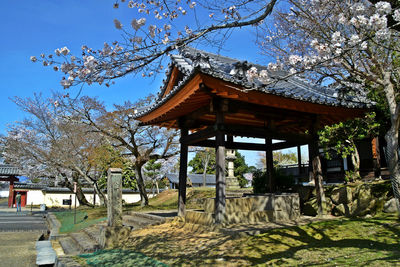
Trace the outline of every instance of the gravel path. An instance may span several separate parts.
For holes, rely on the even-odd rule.
[[[1,258],[0,266],[11,266],[15,267],[36,266],[36,253],[35,244],[41,234],[40,232],[0,232],[0,260]]]

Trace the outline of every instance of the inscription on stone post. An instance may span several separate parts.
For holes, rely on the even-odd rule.
[[[107,209],[107,213],[108,221],[107,225],[111,227],[122,227],[122,170],[118,168],[111,168],[108,170],[107,193],[108,202]]]

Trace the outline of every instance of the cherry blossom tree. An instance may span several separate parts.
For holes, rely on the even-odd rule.
[[[114,23],[117,30],[121,31],[122,37],[120,41],[106,42],[100,50],[83,45],[81,54],[74,54],[66,47],[55,49],[54,53],[31,57],[31,61],[35,62],[39,61],[45,66],[50,66],[56,71],[60,71],[64,74],[60,84],[65,88],[79,84],[90,84],[95,83],[109,85],[115,79],[131,73],[135,74],[140,73],[144,76],[150,76],[164,69],[163,58],[174,50],[194,42],[204,42],[216,46],[221,46],[224,40],[228,38],[231,32],[235,29],[252,26],[257,27],[273,10],[276,0],[229,0],[225,1],[207,0],[199,2],[175,0],[151,1],[147,0],[139,1],[132,1],[118,0],[113,4],[113,8],[127,8],[132,10],[132,20],[126,22],[115,19]]]
[[[302,73],[306,76],[326,85],[335,86],[343,93],[356,100],[364,100],[373,95],[385,100],[390,119],[390,127],[385,136],[387,144],[387,156],[395,198],[399,201],[400,195],[399,142],[400,111],[399,94],[400,62],[399,58],[400,46],[400,2],[395,0],[391,1],[356,0],[340,1],[316,0],[309,1],[299,0],[288,0],[286,8],[274,13],[275,25],[265,26],[264,38],[260,45],[265,53],[279,58],[274,65],[287,70],[288,75]],[[257,77],[261,74],[255,70],[252,77]]]
[[[178,135],[176,131],[150,126],[139,126],[139,122],[133,119],[133,114],[135,109],[139,109],[149,105],[154,97],[151,94],[148,98],[132,103],[128,101],[122,105],[114,105],[115,111],[108,112],[102,103],[93,98],[87,97],[82,97],[79,99],[71,99],[60,96],[58,101],[59,107],[62,111],[65,118],[72,122],[89,127],[91,132],[99,134],[108,140],[111,145],[116,148],[121,149],[124,156],[130,160],[135,172],[135,177],[141,198],[141,203],[143,206],[148,205],[148,199],[145,187],[143,172],[143,168],[148,161],[166,160],[178,154]]]
[[[4,157],[6,161],[20,167],[27,176],[33,178],[50,178],[54,181],[56,179],[73,192],[75,181],[77,184],[77,197],[81,205],[93,205],[86,200],[82,190],[83,183],[90,187],[93,186],[103,203],[106,203],[104,194],[99,190],[97,182],[100,177],[100,173],[96,171],[96,167],[90,160],[97,149],[105,144],[105,140],[99,135],[89,131],[88,127],[83,125],[75,124],[63,119],[51,99],[45,99],[40,95],[35,95],[31,98],[19,98],[17,97],[13,99],[17,106],[27,113],[27,118],[10,126],[7,136],[2,137],[1,141],[4,145]]]

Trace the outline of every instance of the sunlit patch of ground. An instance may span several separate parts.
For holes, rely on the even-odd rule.
[[[237,238],[216,232],[211,232],[204,228],[193,227],[188,224],[174,222],[132,232],[128,240],[120,244],[122,248],[142,253],[169,265],[198,266],[243,266],[266,265],[291,266],[297,265],[338,266],[400,266],[400,224],[395,216],[381,215],[381,216],[369,219],[343,219],[316,223],[295,227],[276,229],[271,230],[264,234]]]

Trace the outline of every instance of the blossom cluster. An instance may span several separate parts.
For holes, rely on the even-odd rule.
[[[392,28],[400,25],[400,10],[392,7],[388,1],[381,1],[374,4],[367,1],[359,1],[299,0],[290,0],[296,4],[284,15],[280,15],[275,29],[270,31],[263,44],[268,49],[281,55],[281,59],[285,62],[284,66],[292,72],[300,72],[317,69],[330,75],[333,68],[346,66],[358,69],[360,72],[369,71],[363,61],[368,58],[368,54],[375,53],[383,54],[388,53],[388,49],[394,51],[399,48],[399,31]],[[277,42],[283,38],[287,38],[286,47],[282,49],[281,43]],[[389,26],[389,19],[394,21]]]
[[[90,84],[94,83],[110,85],[112,80],[130,73],[140,73],[144,76],[150,76],[164,69],[163,57],[172,51],[188,43],[199,40],[212,32],[207,29],[216,25],[223,25],[227,23],[238,22],[243,19],[248,20],[258,16],[263,9],[259,7],[266,4],[264,0],[249,1],[245,0],[230,0],[226,2],[204,1],[200,4],[195,1],[170,0],[160,1],[145,0],[139,1],[129,0],[118,0],[112,5],[116,9],[124,7],[136,10],[136,15],[129,21],[114,19],[114,27],[122,32],[123,37],[122,41],[110,43],[105,42],[102,48],[96,49],[82,46],[81,56],[73,55],[67,47],[56,49],[53,54],[43,54],[39,57],[32,56],[30,61],[35,62],[39,61],[45,66],[52,66],[55,71],[62,71],[64,75],[61,80],[61,84],[65,89],[80,83]],[[196,12],[203,14],[209,14],[209,16],[198,16]],[[223,39],[225,37],[217,37]]]

